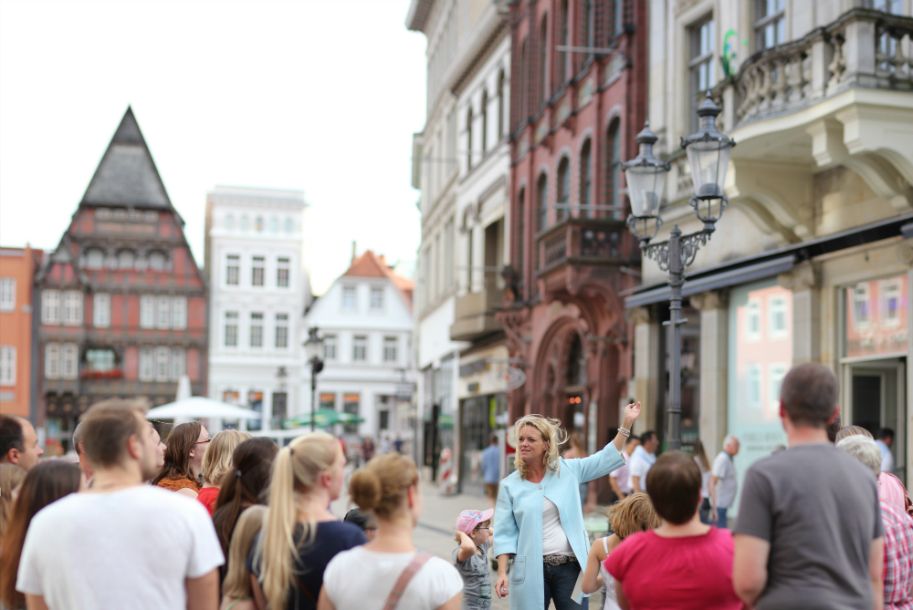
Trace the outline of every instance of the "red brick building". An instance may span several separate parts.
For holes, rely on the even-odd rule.
[[[172,401],[175,397],[178,379],[185,374],[190,378],[193,395],[205,395],[207,344],[206,286],[183,233],[183,221],[171,203],[131,109],[127,110],[58,246],[46,260],[36,279],[39,424],[45,426],[49,447],[59,442],[63,450],[68,448],[70,434],[80,414],[95,401],[113,397],[146,397],[153,405]]]
[[[511,90],[512,193],[510,237],[512,267],[504,274],[509,287],[506,305],[498,315],[507,333],[512,365],[525,373],[525,382],[510,394],[511,420],[525,413],[540,413],[561,419],[569,430],[575,430],[591,450],[603,444],[618,421],[619,405],[627,396],[627,381],[631,376],[631,346],[621,293],[638,284],[639,249],[625,226],[626,205],[622,189],[622,161],[636,156],[635,134],[643,125],[646,105],[647,29],[647,2],[598,0],[590,1],[540,0],[511,3],[510,11],[513,63]]]
[[[0,414],[13,414],[27,418],[31,416],[32,390],[31,384],[33,287],[35,273],[41,261],[42,251],[27,247],[23,248],[0,247]]]

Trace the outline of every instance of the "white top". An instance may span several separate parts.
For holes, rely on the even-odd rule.
[[[121,608],[159,610],[185,610],[187,606],[185,579],[203,576],[223,564],[223,556],[211,519],[203,505],[194,499],[156,487],[143,485],[110,492],[92,492],[71,494],[41,510],[33,519],[28,530],[21,558],[16,588],[23,593],[43,596],[48,607],[57,610],[82,610],[90,608]]]
[[[880,439],[874,441],[879,448],[882,457],[881,468],[881,472],[893,472],[893,457],[890,448]]]
[[[555,504],[547,498],[544,498],[543,525],[543,555],[561,554],[566,555],[574,555],[566,534],[561,524],[559,512]]]
[[[719,508],[729,508],[734,501],[737,489],[737,484],[736,471],[733,458],[726,451],[721,451],[714,460],[712,472],[713,476],[720,478],[716,487],[716,506]]]
[[[700,470],[702,479],[701,492],[701,498],[709,498],[709,484],[712,472],[709,470],[705,470],[703,464],[696,455],[693,460]]]
[[[630,455],[623,452],[621,454],[626,464],[612,471],[609,476],[616,480],[616,482],[621,490],[625,494],[630,494],[632,490],[630,478],[630,471],[629,467]]]
[[[642,446],[638,446],[635,450],[629,463],[630,473],[632,477],[639,477],[641,491],[646,491],[646,477],[648,472],[656,460],[655,454],[648,453]]]
[[[600,571],[605,587],[605,593],[603,610],[622,610],[617,602],[616,587],[615,579],[605,568],[605,561],[600,562]],[[608,544],[608,537],[603,537],[602,542],[604,551],[607,558],[609,553]]]
[[[368,550],[363,547],[357,547],[337,554],[328,564],[323,577],[323,589],[337,610],[382,610],[388,596],[400,575],[414,557],[414,553],[382,553]],[[432,557],[412,578],[401,597],[398,608],[413,610],[432,610],[442,605],[463,590],[463,580],[455,567],[439,557]]]

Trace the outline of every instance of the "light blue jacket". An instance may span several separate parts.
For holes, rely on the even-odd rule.
[[[579,484],[605,476],[625,463],[613,444],[609,443],[600,452],[585,458],[560,460],[557,473],[549,470],[540,484],[523,480],[517,470],[505,478],[500,485],[494,520],[494,555],[515,554],[509,578],[509,598],[511,610],[544,610],[543,555],[543,526],[544,498],[548,498],[557,507],[561,524],[582,570],[585,571],[589,548],[589,539],[584,527]],[[574,599],[579,603],[582,596]]]

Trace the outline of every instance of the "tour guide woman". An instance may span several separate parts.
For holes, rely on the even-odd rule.
[[[581,608],[582,593],[572,597],[579,574],[586,568],[589,546],[584,526],[579,485],[604,476],[624,464],[620,452],[641,409],[639,401],[625,406],[623,425],[614,440],[592,456],[578,459],[561,459],[557,451],[567,435],[557,421],[537,415],[526,415],[515,423],[513,433],[517,450],[515,460],[516,471],[501,481],[494,520],[494,552],[498,560],[498,578],[494,589],[500,598],[509,596],[511,610],[545,609],[554,600],[556,610]],[[514,558],[508,583],[507,566],[511,554]]]

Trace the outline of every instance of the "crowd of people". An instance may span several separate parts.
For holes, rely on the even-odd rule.
[[[819,364],[794,366],[781,383],[780,414],[789,447],[753,464],[745,474],[735,520],[729,512],[736,502],[739,438],[727,436],[712,461],[700,444],[692,452],[660,451],[660,440],[654,432],[631,433],[642,409],[637,401],[627,405],[615,439],[589,457],[556,420],[527,414],[513,424],[514,472],[499,477],[497,437],[483,456],[486,491],[497,502],[494,509],[469,508],[455,515],[454,548],[449,561],[416,549],[413,533],[422,512],[419,468],[398,451],[375,455],[352,473],[347,484],[350,509],[341,520],[330,509],[346,490],[346,453],[339,439],[325,432],[306,433],[280,448],[270,439],[228,429],[213,435],[197,421],[173,426],[164,443],[139,403],[117,399],[92,406],[79,422],[73,440],[79,462],[43,458],[35,430],[26,419],[0,415],[0,609],[173,608],[237,610],[296,609],[489,609],[495,598],[506,598],[512,609],[587,609],[587,595],[602,590],[605,609],[753,609],[913,608],[913,504],[902,482],[885,468],[886,433],[879,444],[864,427],[838,425],[837,382],[832,372]],[[584,509],[592,503],[597,479],[606,479],[618,500],[611,508],[609,535],[591,541],[584,526]]]

